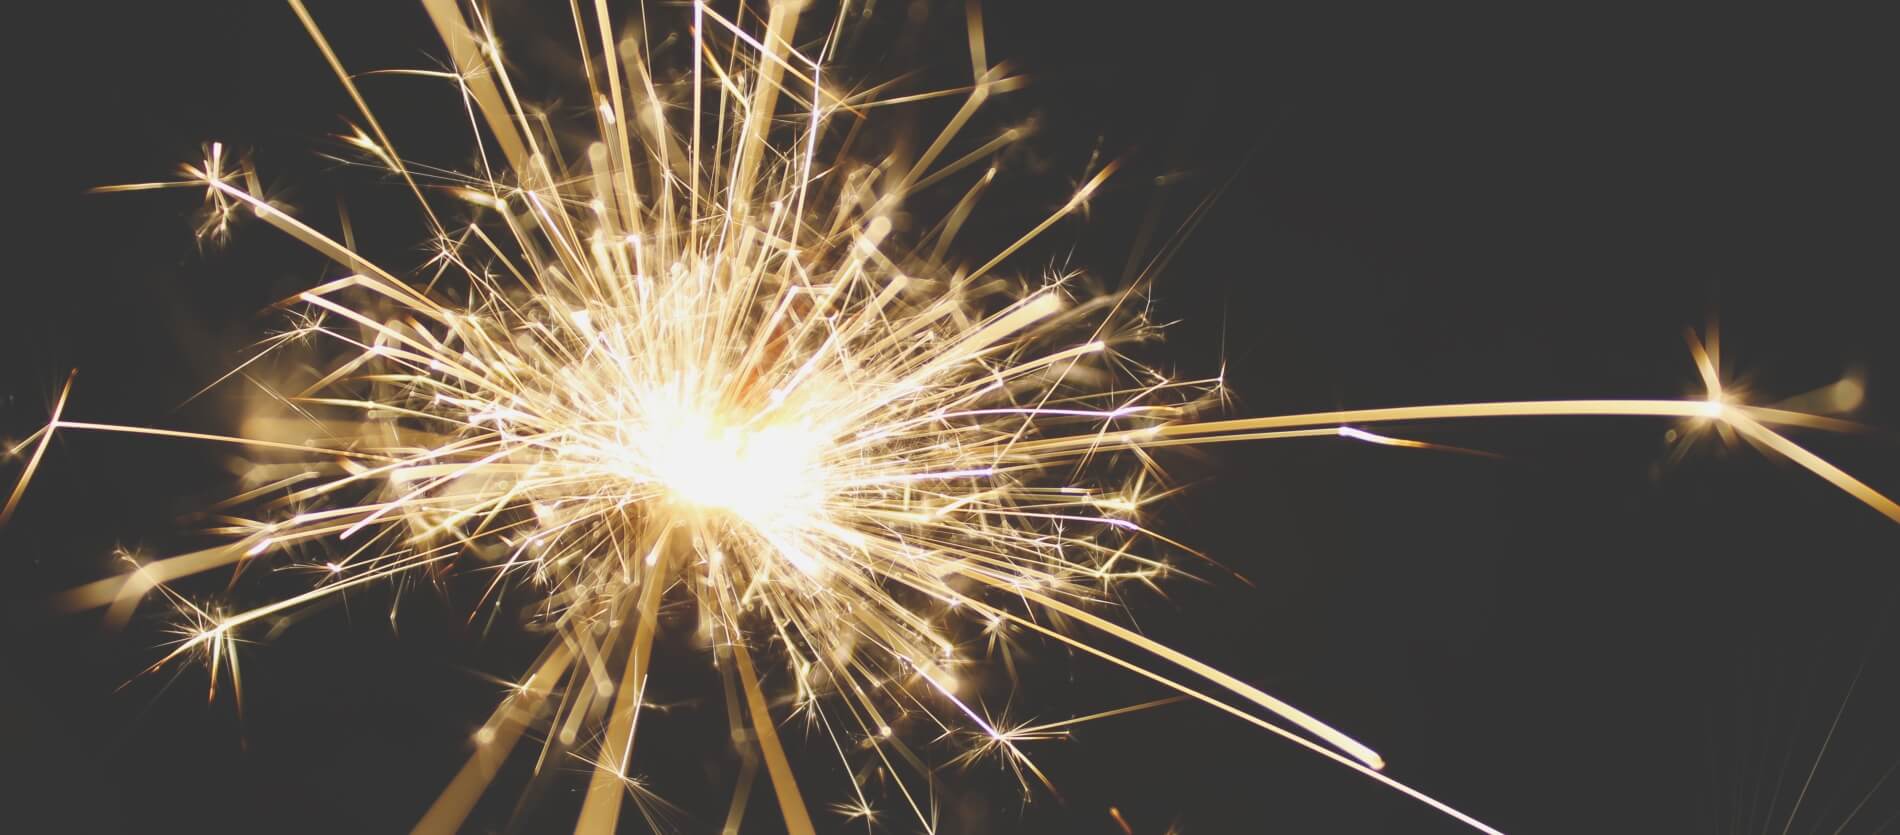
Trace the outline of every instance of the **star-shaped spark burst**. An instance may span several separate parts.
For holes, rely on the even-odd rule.
[[[1014,253],[1087,205],[1117,165],[1091,167],[1066,202],[995,254],[963,260],[953,243],[998,172],[988,161],[1029,132],[1014,126],[955,154],[974,112],[1023,80],[987,58],[976,6],[967,15],[973,82],[960,90],[903,96],[839,86],[829,68],[853,14],[812,22],[793,1],[723,12],[697,1],[671,53],[619,32],[604,3],[574,9],[590,118],[569,126],[523,104],[490,21],[447,0],[423,0],[451,55],[450,70],[406,73],[446,83],[477,133],[478,165],[465,174],[405,162],[306,8],[290,4],[361,112],[345,142],[400,180],[417,201],[433,256],[411,277],[358,254],[346,221],[336,236],[264,199],[256,174],[217,145],[180,180],[102,189],[202,188],[210,238],[247,213],[329,257],[347,272],[285,300],[293,324],[237,368],[262,374],[266,357],[294,351],[316,370],[274,382],[269,407],[236,436],[69,420],[63,390],[47,426],[11,449],[25,464],[0,518],[13,514],[55,431],[112,431],[234,445],[255,456],[245,489],[216,509],[222,543],[68,591],[61,603],[122,623],[156,589],[180,611],[182,633],[165,660],[197,656],[236,683],[238,641],[254,625],[368,584],[461,574],[484,578],[478,611],[512,611],[550,641],[475,735],[476,750],[415,829],[456,831],[510,754],[538,731],[541,762],[582,767],[589,780],[576,831],[612,832],[628,796],[653,827],[673,812],[631,769],[663,607],[691,610],[727,689],[747,773],[762,765],[790,832],[815,831],[774,714],[799,711],[856,774],[856,758],[895,778],[879,812],[861,788],[831,810],[868,826],[903,815],[934,829],[933,768],[907,738],[926,727],[968,744],[952,763],[997,760],[1028,792],[1055,786],[1026,750],[1086,723],[1183,699],[1204,703],[1294,742],[1489,833],[1492,828],[1381,773],[1384,761],[1367,745],[1245,682],[1121,624],[1112,604],[1118,585],[1159,582],[1190,549],[1143,525],[1142,506],[1169,492],[1151,452],[1168,447],[1307,437],[1437,448],[1361,428],[1370,424],[1475,417],[1634,415],[1704,422],[1793,460],[1897,521],[1899,506],[1770,427],[1842,428],[1837,420],[1741,403],[1719,386],[1709,354],[1695,345],[1707,398],[1474,403],[1209,420],[1221,380],[1177,380],[1135,361],[1129,346],[1156,335],[1139,299],[1147,277],[1115,293],[1094,293],[1073,273],[1023,283],[1000,272]],[[1063,644],[1175,691],[1174,697],[1055,722],[997,722],[979,700],[980,654],[1016,675],[1010,642],[1033,636]],[[168,586],[186,575],[263,563],[308,569],[309,590],[260,604],[226,609],[190,602]],[[921,153],[867,159],[852,144],[881,108],[943,96],[964,102]],[[960,179],[967,188],[941,220],[900,232],[892,220],[911,197]]]

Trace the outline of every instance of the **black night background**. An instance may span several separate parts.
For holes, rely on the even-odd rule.
[[[1156,314],[1175,323],[1154,357],[1185,375],[1226,371],[1238,415],[1490,400],[1693,396],[1701,389],[1682,332],[1719,320],[1725,373],[1765,404],[1857,375],[1868,435],[1797,434],[1802,442],[1891,496],[1900,486],[1900,329],[1895,329],[1895,64],[1877,26],[1814,9],[1469,3],[1307,4],[992,2],[984,10],[990,53],[1034,79],[998,101],[999,119],[1035,120],[1039,133],[1008,158],[967,246],[985,254],[1059,205],[1096,156],[1126,161],[1089,207],[1009,263],[1017,274],[1073,265],[1114,286],[1214,197],[1157,284]],[[1496,452],[1500,459],[1321,440],[1231,444],[1165,458],[1186,492],[1160,505],[1155,526],[1247,576],[1252,586],[1212,573],[1131,595],[1130,619],[1143,629],[1379,747],[1395,777],[1510,833],[1877,833],[1900,809],[1900,737],[1900,527],[1787,461],[1709,436],[1682,450],[1664,419],[1528,418],[1402,425],[1393,434]],[[112,572],[114,547],[165,555],[188,541],[179,518],[229,492],[225,451],[154,438],[61,435],[0,541],[6,640],[0,643],[0,830],[16,832],[405,832],[458,766],[499,691],[473,671],[507,677],[532,658],[535,640],[466,626],[467,601],[411,590],[391,624],[389,591],[365,589],[245,648],[245,713],[205,700],[201,669],[139,677],[163,637],[148,620],[105,634],[92,614],[50,614],[47,595]],[[191,235],[195,192],[87,195],[90,186],[164,179],[214,139],[250,153],[276,197],[326,219],[341,195],[366,246],[395,265],[420,263],[422,227],[402,187],[325,159],[353,106],[284,4],[193,2],[47,5],[9,11],[5,258],[0,280],[0,438],[19,439],[41,425],[68,370],[80,370],[68,413],[85,419],[201,429],[230,420],[216,395],[179,406],[274,324],[259,310],[336,270],[260,223],[242,224],[228,247],[199,249]],[[1469,830],[1420,804],[1201,705],[1179,704],[1078,727],[1074,738],[1031,749],[1063,794],[1021,793],[992,767],[947,782],[943,832],[1120,832],[1112,806],[1135,833],[1452,833]],[[733,773],[703,750],[724,744],[718,680],[689,646],[660,643],[657,667],[708,694],[643,726],[642,768],[694,816],[684,831],[716,831]],[[351,68],[434,66],[444,50],[417,4],[312,2],[311,9]],[[1036,642],[1022,699],[1046,719],[1166,695],[1131,675]],[[470,140],[437,88],[383,79],[364,88],[404,149],[454,160]],[[918,67],[925,86],[968,83],[961,7],[933,8],[912,52],[840,61],[839,76],[872,83]],[[524,768],[498,778],[470,830],[543,832],[569,825],[585,775],[555,782],[507,829]],[[524,38],[523,53],[572,47],[566,3],[496,3],[504,39]],[[846,777],[827,751],[788,732],[818,807]],[[756,798],[743,832],[782,831],[768,801]],[[821,832],[861,829],[819,809]]]

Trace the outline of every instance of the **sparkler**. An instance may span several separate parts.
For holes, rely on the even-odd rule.
[[[628,796],[644,811],[657,802],[631,769],[662,605],[689,600],[722,676],[747,764],[727,820],[741,820],[754,767],[763,766],[789,831],[818,828],[777,733],[779,699],[828,737],[840,758],[867,757],[898,777],[892,811],[859,790],[830,807],[848,820],[900,815],[933,829],[932,771],[899,729],[903,715],[976,740],[957,761],[998,759],[1026,789],[1053,784],[1022,747],[1072,726],[1175,700],[1199,701],[1276,734],[1488,833],[1496,830],[1381,773],[1383,759],[1367,745],[1245,682],[1116,622],[1109,603],[1118,584],[1159,582],[1173,570],[1155,551],[1193,551],[1140,522],[1141,507],[1165,493],[1153,449],[1304,437],[1433,447],[1361,428],[1387,422],[1554,415],[1645,416],[1712,428],[1792,460],[1897,522],[1900,505],[1789,439],[1778,427],[1853,429],[1835,418],[1740,403],[1721,388],[1717,344],[1690,339],[1706,398],[1479,403],[1203,420],[1222,392],[1220,379],[1178,381],[1140,364],[1124,349],[1156,332],[1142,317],[1141,284],[1094,295],[1070,275],[1024,285],[998,273],[1014,253],[1083,207],[1116,166],[1094,169],[1067,202],[990,258],[959,261],[953,244],[996,173],[975,171],[1024,132],[1007,129],[954,159],[948,153],[986,100],[1023,82],[987,57],[977,8],[967,15],[973,83],[962,89],[898,98],[840,87],[826,72],[852,16],[811,24],[795,2],[726,12],[693,3],[685,77],[670,82],[645,40],[622,37],[603,0],[571,10],[593,117],[581,145],[521,101],[491,22],[446,0],[423,0],[453,62],[432,76],[459,95],[481,156],[471,174],[405,162],[307,8],[289,3],[356,106],[363,125],[346,139],[413,193],[436,252],[412,278],[359,256],[346,221],[338,237],[266,200],[255,173],[216,145],[180,179],[100,190],[203,189],[209,237],[247,213],[304,243],[349,271],[285,301],[292,324],[238,370],[285,350],[322,359],[322,371],[272,392],[294,423],[254,420],[237,436],[70,420],[66,384],[45,427],[12,449],[25,463],[0,517],[12,516],[56,431],[109,431],[235,445],[256,454],[251,483],[218,509],[223,545],[157,560],[64,593],[60,603],[123,623],[155,589],[181,613],[180,639],[156,666],[194,656],[239,686],[239,637],[254,624],[367,584],[460,572],[489,578],[479,609],[517,611],[550,642],[475,736],[476,750],[417,825],[416,832],[454,832],[529,731],[540,733],[540,763],[582,761],[592,770],[576,831],[613,832]],[[970,624],[992,648],[1006,630],[1037,634],[1172,689],[1176,697],[1063,721],[1009,725],[973,699]],[[267,562],[310,566],[318,579],[308,591],[246,609],[195,604],[168,587],[188,575]],[[942,95],[964,103],[915,159],[856,162],[848,146],[879,108]],[[908,199],[961,175],[972,183],[937,225],[906,241],[891,220]]]

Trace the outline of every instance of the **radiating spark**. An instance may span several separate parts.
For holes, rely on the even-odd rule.
[[[1117,623],[1108,611],[1115,583],[1154,583],[1168,568],[1153,550],[1192,552],[1141,522],[1157,448],[1239,441],[1334,437],[1390,446],[1469,451],[1368,432],[1358,424],[1497,417],[1632,416],[1709,422],[1794,461],[1898,522],[1900,506],[1770,427],[1843,428],[1841,420],[1748,405],[1720,386],[1718,351],[1690,339],[1707,398],[1478,403],[1202,420],[1226,395],[1223,380],[1178,381],[1140,365],[1127,347],[1153,332],[1136,299],[1152,269],[1119,293],[1092,295],[1071,275],[1021,285],[996,279],[1015,254],[1088,205],[1119,163],[1087,170],[1069,199],[998,252],[961,262],[950,244],[999,169],[987,166],[941,222],[902,244],[892,218],[909,198],[997,155],[1032,132],[1015,126],[940,164],[986,101],[1023,83],[987,57],[980,15],[970,6],[971,85],[890,98],[840,87],[826,64],[847,14],[802,40],[798,3],[772,3],[763,16],[692,4],[687,92],[664,82],[641,39],[618,40],[605,2],[572,5],[593,124],[554,128],[522,104],[490,21],[447,0],[422,0],[449,51],[451,71],[390,71],[450,85],[477,131],[478,171],[464,175],[405,162],[307,8],[289,3],[368,126],[345,137],[369,165],[397,174],[419,205],[432,258],[413,279],[358,254],[346,221],[339,237],[267,201],[252,170],[216,144],[177,181],[106,187],[105,192],[202,187],[211,237],[247,212],[349,270],[286,301],[296,326],[240,367],[291,349],[319,367],[315,378],[272,389],[268,408],[294,411],[294,424],[259,411],[234,435],[67,420],[63,388],[46,427],[10,451],[33,449],[0,516],[12,515],[56,431],[108,431],[237,446],[274,465],[215,511],[228,543],[165,559],[68,591],[59,602],[121,622],[156,588],[180,611],[181,641],[158,664],[192,654],[237,685],[237,637],[248,625],[365,584],[461,571],[491,576],[480,607],[516,606],[551,642],[472,737],[476,748],[414,830],[456,832],[527,731],[548,727],[540,762],[583,762],[591,772],[576,831],[613,832],[626,796],[656,826],[667,807],[631,772],[661,609],[690,601],[716,659],[744,766],[727,821],[736,830],[756,768],[763,766],[788,831],[816,831],[779,734],[775,708],[790,703],[848,762],[847,737],[895,779],[891,804],[934,831],[933,769],[892,725],[902,715],[973,740],[960,761],[995,754],[1025,787],[1054,785],[1019,744],[1062,737],[1068,727],[1178,700],[1198,701],[1268,730],[1487,833],[1497,830],[1387,776],[1370,746],[1235,677]],[[1063,721],[999,726],[986,717],[969,682],[980,673],[959,648],[973,627],[1015,676],[1008,631],[1040,635],[1137,674],[1179,695]],[[168,587],[182,577],[296,554],[321,549],[311,590],[246,608],[199,607]],[[866,164],[847,150],[869,113],[946,95],[964,102],[920,155]],[[881,815],[861,792],[828,808],[869,825]]]

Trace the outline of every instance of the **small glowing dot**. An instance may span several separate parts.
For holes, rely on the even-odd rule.
[[[1839,411],[1851,411],[1857,409],[1864,400],[1865,392],[1865,386],[1862,381],[1854,377],[1847,377],[1834,384],[1832,393],[1833,407]]]

